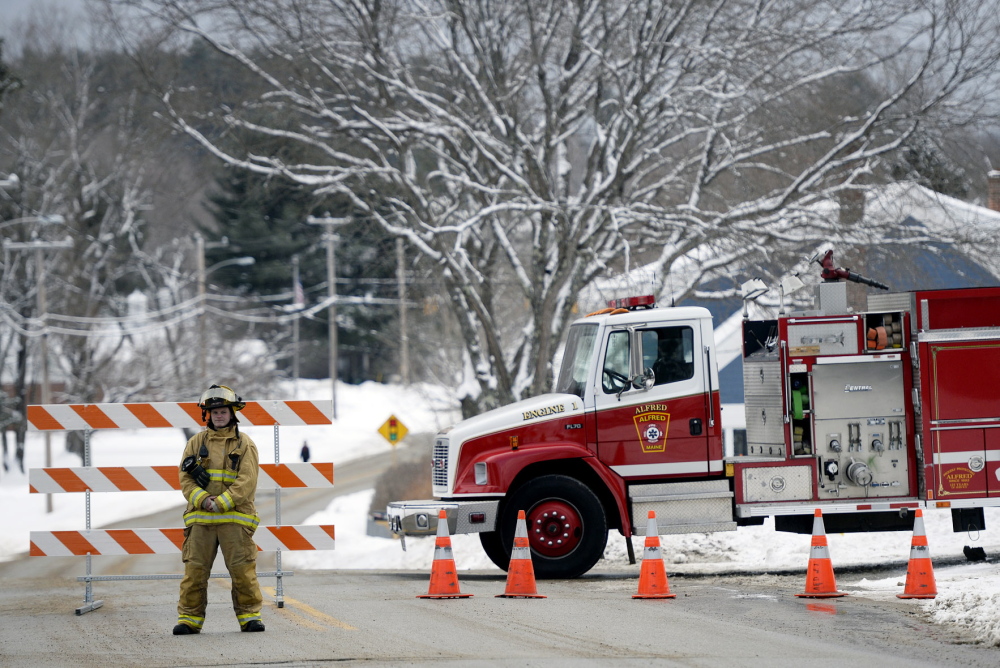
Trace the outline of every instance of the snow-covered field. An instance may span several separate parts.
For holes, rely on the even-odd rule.
[[[297,461],[303,439],[308,441],[314,461],[342,462],[390,449],[376,429],[393,413],[413,432],[433,432],[456,419],[456,406],[445,390],[424,386],[408,388],[367,383],[360,386],[338,385],[338,419],[332,427],[280,428],[280,461]],[[746,527],[734,532],[661,537],[668,573],[804,570],[809,558],[810,537],[776,532],[769,521],[760,527]],[[336,498],[327,509],[310,517],[305,524],[334,524],[337,528],[337,550],[329,552],[288,552],[283,554],[283,564],[290,569],[430,569],[433,553],[433,539],[409,539],[404,553],[396,541],[366,536],[367,514],[373,490]],[[939,595],[935,600],[910,602],[927,610],[937,622],[965,627],[984,643],[1000,646],[1000,566],[995,562],[934,567]],[[29,530],[83,529],[85,520],[84,495],[53,494],[54,513],[45,514],[45,496],[28,494],[27,477],[12,466],[9,472],[0,472],[0,502],[6,511],[0,521],[0,560],[27,552]],[[847,574],[836,576],[841,590],[863,590],[866,597],[891,599],[903,589],[911,536],[907,533],[877,533],[869,534],[831,534],[828,538],[834,566],[895,564],[887,578],[871,581]],[[144,465],[174,463],[185,441],[177,429],[98,432],[92,439],[93,466]],[[960,558],[965,545],[983,547],[992,561],[1000,554],[1000,509],[986,509],[988,530],[979,535],[953,534],[948,510],[927,510],[925,522],[932,558]],[[91,494],[93,527],[179,505],[178,492]],[[484,555],[476,536],[453,536],[452,540],[459,569],[495,569]],[[638,566],[628,566],[624,538],[612,531],[605,557],[596,570],[633,572],[638,578]],[[274,461],[273,428],[246,428],[259,447],[261,462]],[[330,385],[327,381],[301,381],[297,398],[330,399]],[[26,453],[26,468],[43,466],[44,459],[43,437],[30,433]],[[53,466],[80,466],[79,458],[64,452],[61,434],[52,437]],[[641,556],[643,538],[633,538],[637,554]]]

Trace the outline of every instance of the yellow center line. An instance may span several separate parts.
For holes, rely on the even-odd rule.
[[[286,606],[290,604],[302,611],[327,624],[348,631],[358,630],[357,628],[350,625],[320,611],[306,604],[286,596],[284,599]],[[260,588],[265,592],[272,596],[276,595],[275,587],[270,587],[266,586]]]
[[[327,627],[315,623],[294,611],[291,608],[285,607],[277,610],[276,614],[290,618],[294,623],[319,631],[324,631],[328,630]]]

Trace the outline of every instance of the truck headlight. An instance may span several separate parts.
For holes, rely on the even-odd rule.
[[[487,464],[484,462],[476,462],[474,466],[475,482],[478,485],[487,485],[488,481]]]

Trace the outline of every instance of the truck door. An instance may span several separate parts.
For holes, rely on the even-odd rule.
[[[620,475],[627,477],[648,476],[694,476],[708,474],[709,399],[707,376],[710,372],[703,349],[700,322],[694,320],[672,322],[668,325],[643,327],[637,330],[642,342],[642,367],[653,369],[654,386],[650,390],[635,389],[629,381],[629,363],[631,351],[631,332],[626,328],[609,330],[601,354],[595,401],[599,458]]]

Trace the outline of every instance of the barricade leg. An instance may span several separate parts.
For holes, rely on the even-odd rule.
[[[283,585],[281,559],[281,549],[276,549],[276,576],[275,599],[276,607],[280,608],[284,608],[283,591]],[[276,526],[281,526],[281,487],[275,489],[275,506]],[[274,435],[275,463],[276,465],[280,464],[279,428],[276,424],[273,431]]]
[[[97,609],[103,606],[103,600],[96,601],[93,599],[92,582],[92,564],[91,555],[88,551],[86,555],[86,563],[85,594],[84,605],[75,609],[75,613],[78,617],[83,614]]]

